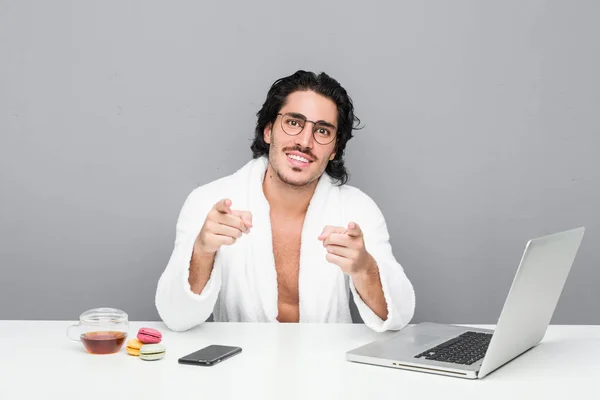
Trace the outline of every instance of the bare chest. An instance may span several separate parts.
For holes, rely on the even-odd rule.
[[[297,322],[299,318],[299,314],[298,309],[299,305],[298,284],[300,256],[302,225],[304,221],[289,221],[272,218],[272,236],[275,267],[277,276],[279,320],[281,322]]]
[[[293,223],[277,222],[272,225],[273,247],[275,266],[278,276],[278,280],[284,282],[286,287],[297,290],[297,281],[299,269],[301,241],[302,222],[298,223]]]

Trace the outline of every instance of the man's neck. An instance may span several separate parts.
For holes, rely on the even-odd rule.
[[[306,214],[308,206],[316,188],[318,180],[306,186],[300,187],[291,185],[282,181],[269,165],[267,169],[263,183],[263,192],[269,204],[272,213],[283,214],[291,218],[302,217]]]

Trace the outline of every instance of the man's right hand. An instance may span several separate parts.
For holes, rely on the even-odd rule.
[[[221,246],[234,244],[239,237],[244,233],[248,233],[252,225],[252,214],[248,211],[233,210],[230,208],[232,203],[231,199],[222,199],[214,205],[208,214],[195,243],[194,251],[199,256],[209,256],[214,255]]]

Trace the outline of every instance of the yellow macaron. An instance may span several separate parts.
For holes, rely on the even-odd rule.
[[[145,344],[140,341],[140,340],[136,338],[133,338],[128,341],[126,346],[126,350],[129,355],[135,356],[139,356],[141,347]]]

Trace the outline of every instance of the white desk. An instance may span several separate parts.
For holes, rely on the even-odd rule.
[[[112,355],[88,355],[81,344],[70,341],[66,335],[67,321],[0,321],[0,400],[23,399],[190,399],[196,400],[230,398],[239,400],[256,399],[422,399],[438,395],[437,399],[511,399],[566,398],[600,398],[600,326],[551,326],[541,344],[482,380],[476,381],[353,363],[345,361],[345,351],[394,333],[375,333],[363,325],[341,324],[265,324],[207,323],[185,333],[170,332],[161,322],[131,322],[129,334],[131,338],[141,326],[155,327],[163,332],[167,354],[163,360],[147,363],[122,351]],[[177,364],[177,358],[210,344],[236,345],[244,348],[242,353],[213,367],[188,366]]]

